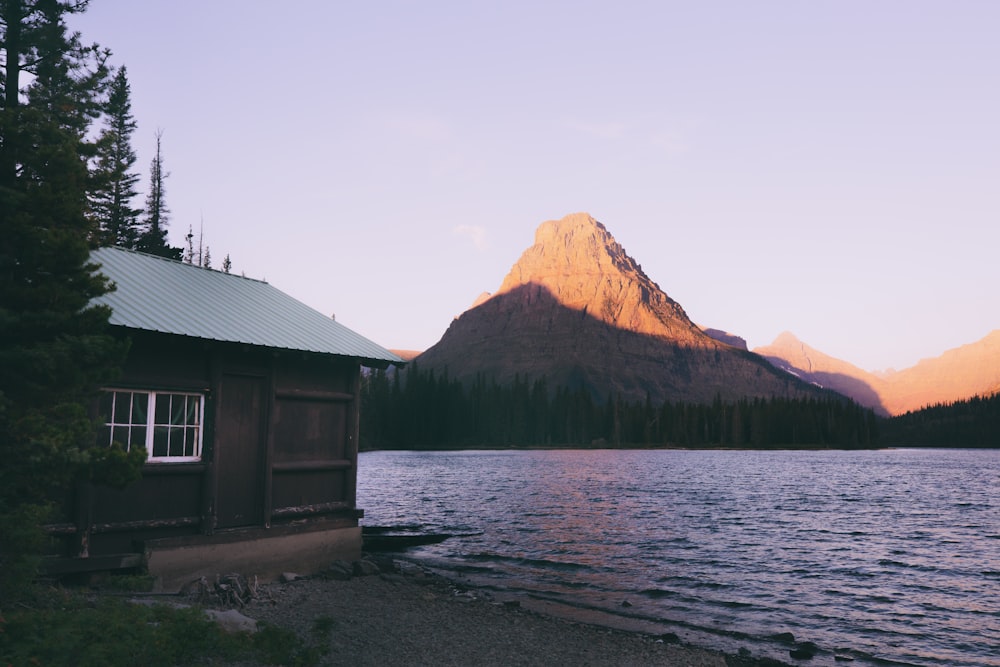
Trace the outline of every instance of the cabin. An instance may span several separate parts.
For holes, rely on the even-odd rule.
[[[141,479],[122,490],[81,482],[63,498],[62,522],[48,527],[59,540],[59,553],[45,565],[51,574],[145,566],[163,590],[176,590],[198,577],[237,573],[271,579],[286,571],[315,572],[337,559],[356,560],[361,555],[361,509],[356,507],[360,378],[362,367],[383,368],[403,361],[391,352],[263,282],[119,248],[99,248],[90,257],[117,288],[94,301],[111,307],[111,329],[131,342],[124,370],[114,384],[103,388],[93,407],[99,425],[98,446],[142,447],[148,452]]]

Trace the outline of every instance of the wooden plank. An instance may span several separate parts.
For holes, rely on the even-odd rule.
[[[272,513],[275,517],[301,516],[303,515],[318,514],[343,510],[352,509],[351,504],[343,501],[330,502],[292,507],[275,508]]]
[[[272,355],[268,368],[268,379],[265,402],[267,410],[264,416],[265,446],[263,470],[263,494],[262,523],[268,529],[271,525],[273,505],[273,470],[272,466],[275,461],[275,423],[277,407],[276,386],[277,382],[276,359]]]
[[[50,535],[70,535],[75,534],[78,530],[76,523],[59,523],[57,524],[53,524],[43,525],[42,527],[45,532]]]
[[[94,524],[91,529],[93,533],[124,532],[136,530],[180,527],[196,525],[200,525],[202,521],[202,517],[198,516],[192,516],[188,517],[181,517],[158,519],[145,519],[132,521]]]
[[[214,464],[217,468],[216,513],[216,529],[263,524],[264,460],[266,449],[266,409],[269,404],[268,391],[271,382],[267,376],[223,373],[219,390],[215,441]]]
[[[140,568],[143,564],[143,555],[138,553],[126,553],[90,557],[86,558],[43,558],[40,567],[42,573],[48,575],[59,575],[83,572],[106,571],[122,569]]]
[[[356,400],[350,407],[344,434],[345,439],[344,456],[351,461],[352,467],[346,476],[346,487],[344,491],[345,501],[349,503],[351,507],[356,507],[357,500],[356,496],[357,482],[358,447],[360,426],[360,410],[361,370],[360,365],[354,365],[350,388]]]
[[[204,462],[178,462],[176,463],[147,463],[143,465],[142,472],[143,476],[178,475],[189,475],[204,474],[208,469],[208,464]]]
[[[353,464],[350,460],[341,459],[339,460],[326,460],[300,461],[276,463],[272,464],[272,470],[277,473],[329,471],[334,470],[342,470],[350,468]]]
[[[77,557],[84,558],[89,555],[90,536],[94,521],[94,500],[93,485],[87,482],[79,480],[75,483],[75,519],[77,528],[72,541],[72,551]]]
[[[208,473],[203,480],[202,514],[203,512],[202,533],[206,535],[212,535],[215,531],[218,521],[218,513],[217,502],[219,483],[219,471],[217,450],[219,437],[219,423],[221,412],[221,402],[219,398],[222,379],[222,371],[220,359],[216,353],[209,356],[210,374],[210,382],[212,393],[210,423],[207,409],[205,426],[206,436],[211,434],[211,442],[203,441],[203,461],[206,456],[206,447],[211,447],[207,457],[210,464]]]
[[[276,398],[280,400],[296,400],[322,402],[350,402],[356,400],[356,395],[353,393],[305,390],[284,389],[276,392]]]

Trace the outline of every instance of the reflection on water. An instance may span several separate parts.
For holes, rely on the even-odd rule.
[[[782,631],[816,643],[825,651],[810,664],[833,664],[834,653],[855,658],[854,664],[1000,665],[1000,450],[891,450],[870,452],[624,451],[559,451],[374,452],[361,455],[358,505],[366,510],[366,525],[420,525],[428,532],[462,533],[466,536],[412,550],[413,557],[463,574],[479,585],[662,625],[691,641],[733,648],[740,646],[788,660],[787,651],[767,638]]]

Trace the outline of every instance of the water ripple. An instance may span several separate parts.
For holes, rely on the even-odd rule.
[[[471,582],[572,607],[662,624],[685,639],[787,659],[787,649],[773,637],[789,631],[823,649],[811,665],[833,665],[833,654],[849,655],[860,666],[898,664],[1000,667],[1000,502],[992,480],[1000,479],[1000,450],[892,450],[868,452],[603,451],[377,452],[362,454],[358,483],[359,506],[366,510],[365,525],[420,527],[423,531],[468,534],[412,550],[411,556],[466,576]]]

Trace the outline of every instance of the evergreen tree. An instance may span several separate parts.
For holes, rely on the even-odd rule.
[[[0,4],[0,88],[0,304],[0,478],[0,600],[11,593],[12,584],[29,580],[32,543],[26,536],[36,534],[52,490],[65,490],[72,480],[93,470],[90,463],[102,454],[91,448],[93,433],[86,407],[99,385],[111,379],[127,348],[107,334],[108,309],[87,305],[110,288],[106,280],[89,261],[89,239],[94,231],[88,213],[88,160],[94,157],[93,145],[86,141],[87,131],[100,111],[98,101],[107,82],[106,53],[96,46],[82,46],[79,35],[66,31],[65,16],[84,10],[87,3],[50,0],[3,0]]]
[[[223,261],[222,265],[222,269],[224,273],[229,274],[231,270],[232,266],[230,255],[227,253]]]
[[[194,236],[192,226],[189,225],[189,230],[185,238],[186,245],[182,252],[181,260],[186,263],[193,264],[195,255],[193,240]]]
[[[98,152],[94,177],[94,192],[91,198],[92,214],[99,228],[98,242],[103,245],[115,245],[132,249],[136,248],[139,236],[139,216],[142,210],[131,207],[137,195],[136,186],[140,176],[133,171],[137,158],[131,144],[131,137],[137,126],[131,112],[130,89],[126,69],[122,67],[112,80],[105,110],[107,126],[103,131],[97,143]]]
[[[181,259],[182,252],[180,248],[171,247],[167,242],[167,227],[169,219],[169,210],[166,205],[165,198],[165,180],[170,174],[163,169],[162,142],[163,130],[158,130],[156,134],[156,151],[150,167],[150,186],[146,196],[145,217],[143,223],[143,229],[138,239],[137,248],[146,253],[173,259]]]

